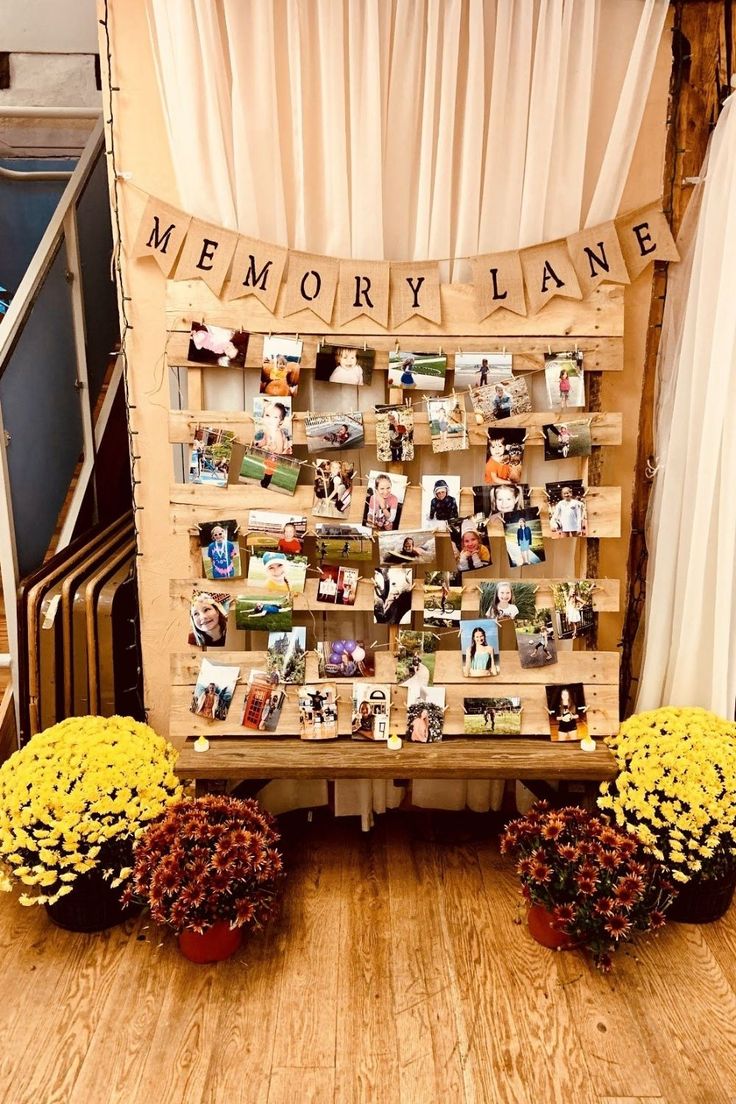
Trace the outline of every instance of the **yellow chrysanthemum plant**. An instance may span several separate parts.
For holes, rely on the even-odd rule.
[[[659,861],[670,871],[674,883],[682,885],[698,875],[701,879],[720,878],[736,868],[736,725],[702,708],[665,707],[633,716],[623,723],[617,735],[606,740],[617,761],[619,773],[614,782],[602,784],[597,805],[615,819],[616,824],[636,834]]]
[[[109,718],[91,716],[67,719],[36,735],[0,767],[0,891],[21,885],[20,904],[52,904],[70,892],[77,878],[104,862],[115,881],[126,877],[130,870],[113,867],[126,850],[132,856],[132,847],[149,823],[161,815],[168,806],[182,797],[182,787],[173,771],[177,750],[148,726],[129,718],[116,716]]]

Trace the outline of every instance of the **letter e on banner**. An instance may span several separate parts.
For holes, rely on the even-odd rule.
[[[192,220],[190,216],[154,197],[149,195],[141,220],[131,254],[132,258],[154,257],[165,277],[170,276]]]
[[[598,226],[588,228],[567,237],[567,247],[583,293],[586,298],[602,283],[606,281],[619,284],[628,284],[630,280],[614,222],[610,221]]]
[[[392,327],[396,327],[411,317],[416,315],[439,324],[442,316],[440,293],[439,266],[437,262],[423,263],[419,262],[395,263],[390,264],[390,310]]]
[[[288,265],[284,301],[280,312],[285,316],[291,315],[307,308],[328,324],[331,322],[338,281],[339,265],[336,259],[323,256],[290,250],[288,254]]]
[[[525,285],[532,313],[537,313],[556,296],[581,300],[582,294],[575,271],[567,249],[565,239],[560,239],[556,241],[522,250],[520,256]]]
[[[634,280],[651,261],[679,261],[680,257],[666,217],[659,203],[654,203],[615,220],[615,225],[630,278]]]
[[[516,314],[523,316],[527,314],[521,265],[518,250],[477,256],[471,259],[478,322],[482,321],[502,307]]]
[[[178,280],[198,278],[205,282],[215,295],[219,297],[235,251],[238,236],[235,232],[193,218],[190,226],[174,279]]]
[[[390,262],[376,261],[341,260],[339,264],[338,302],[337,323],[343,325],[363,314],[375,320],[385,329],[388,325]]]
[[[239,236],[232,267],[231,277],[226,290],[226,299],[233,300],[250,295],[256,296],[270,312],[274,313],[288,254],[286,249],[248,237]]]

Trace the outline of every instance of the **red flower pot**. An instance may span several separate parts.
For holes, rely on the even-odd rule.
[[[538,904],[530,906],[527,917],[528,928],[533,938],[541,945],[551,949],[572,949],[575,945],[570,936],[553,928],[553,914],[543,906]]]
[[[179,947],[183,955],[191,961],[200,964],[210,963],[223,960],[231,956],[240,946],[242,939],[242,928],[231,929],[227,920],[217,922],[201,934],[190,930],[184,930],[178,936]]]

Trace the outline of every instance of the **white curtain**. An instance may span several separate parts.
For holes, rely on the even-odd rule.
[[[736,326],[734,260],[736,253],[736,105],[732,94],[725,106],[711,139],[701,182],[692,198],[678,242],[683,261],[669,270],[667,298],[658,363],[658,396],[655,417],[657,468],[647,530],[650,555],[647,585],[645,648],[637,706],[641,711],[665,704],[704,707],[733,719],[736,696],[736,435],[732,421],[736,407]]]
[[[190,213],[296,249],[363,258],[449,258],[528,245],[616,216],[629,169],[668,7],[666,0],[225,0],[148,0],[149,19],[181,205]],[[459,782],[415,782],[412,792],[416,803],[482,809],[500,800],[502,785]],[[363,814],[396,798],[390,786],[377,801],[375,783],[337,785],[337,810]],[[242,380],[220,376],[220,393],[207,399],[210,407],[226,409],[243,401]],[[558,548],[549,566],[558,575],[575,571]],[[468,266],[461,260],[445,267],[445,278],[468,279]]]

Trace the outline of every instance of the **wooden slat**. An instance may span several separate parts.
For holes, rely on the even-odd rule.
[[[210,588],[236,596],[244,590],[245,583],[244,579],[213,580],[193,576],[187,579],[171,579],[169,585],[170,598],[175,609],[183,605],[188,606],[194,588],[202,590]],[[614,612],[618,610],[620,597],[620,581],[616,579],[595,580],[595,589],[592,595],[593,609],[598,612]],[[304,594],[294,596],[294,610],[299,613],[304,611],[323,612],[337,608],[324,603],[317,603],[318,579],[307,578]],[[468,614],[477,613],[479,606],[479,595],[474,582],[463,586],[462,611]],[[367,582],[358,586],[355,604],[351,609],[364,612],[373,610],[373,591]],[[532,581],[538,589],[535,597],[537,607],[542,608],[551,604],[552,599],[550,588],[551,583],[565,581],[540,579],[535,577]],[[412,594],[412,610],[423,611],[424,585],[418,571]],[[200,550],[197,544],[193,567],[201,563]],[[356,560],[356,566],[364,567],[367,574],[372,570],[371,565],[359,564]]]
[[[175,444],[191,444],[197,425],[212,425],[234,431],[243,443],[251,442],[253,434],[253,416],[246,412],[197,411],[189,409],[171,412],[169,416],[169,441]],[[590,420],[592,445],[620,446],[622,439],[622,415],[618,413],[572,413],[568,420]],[[502,425],[508,427],[527,427],[526,445],[542,446],[544,441],[541,429],[543,425],[562,421],[559,411],[537,412],[505,419]],[[431,444],[427,412],[418,407],[414,412],[414,441],[417,446]],[[486,443],[488,425],[477,426],[469,412],[468,419],[469,440],[472,446],[482,446]],[[298,411],[293,414],[293,441],[296,446],[306,445],[305,421],[307,413]],[[375,445],[375,410],[370,409],[362,411],[366,445]]]
[[[214,741],[206,753],[197,753],[189,743],[180,752],[175,770],[178,776],[191,779],[302,778],[481,778],[597,780],[610,779],[616,776],[615,760],[607,748],[600,743],[595,752],[582,752],[577,744],[554,744],[522,739],[468,741],[462,739],[445,741],[420,747],[406,743],[399,752],[391,752],[383,746],[338,740],[318,744],[300,741],[238,740]]]
[[[414,316],[392,331],[391,337],[374,321],[361,316],[342,326],[324,322],[307,309],[287,317],[268,311],[253,295],[227,304],[216,296],[200,281],[168,281],[167,285],[167,330],[188,330],[192,320],[268,334],[279,332],[304,335],[382,336],[390,346],[396,345],[394,335],[442,339],[462,337],[462,351],[472,351],[480,346],[471,342],[482,337],[521,337],[568,338],[567,347],[574,347],[576,337],[621,337],[623,333],[623,287],[609,284],[600,285],[588,299],[579,301],[555,298],[537,315],[522,317],[501,309],[481,322],[477,321],[474,288],[469,284],[441,284],[442,321],[439,325]],[[510,343],[499,344],[499,352],[504,346],[510,352]]]
[[[17,732],[12,685],[7,685],[2,693],[2,698],[0,702],[0,765],[12,754],[17,750]]]
[[[293,496],[281,495],[255,485],[235,484],[222,488],[187,483],[172,485],[170,489],[171,518],[174,533],[190,530],[197,522],[225,516],[243,516],[249,508],[311,513],[313,498],[313,485],[299,484]],[[588,519],[588,537],[617,538],[621,536],[621,487],[590,487],[586,496]],[[401,517],[401,529],[419,528],[421,521],[421,490],[419,486],[409,485]],[[365,496],[362,485],[356,484],[353,491],[350,512],[343,520],[354,522],[362,521]],[[531,488],[531,504],[540,508],[543,533],[549,537],[547,500],[543,488]],[[461,493],[460,514],[472,513],[472,491],[465,487]],[[491,525],[501,533],[500,521],[494,520]]]

